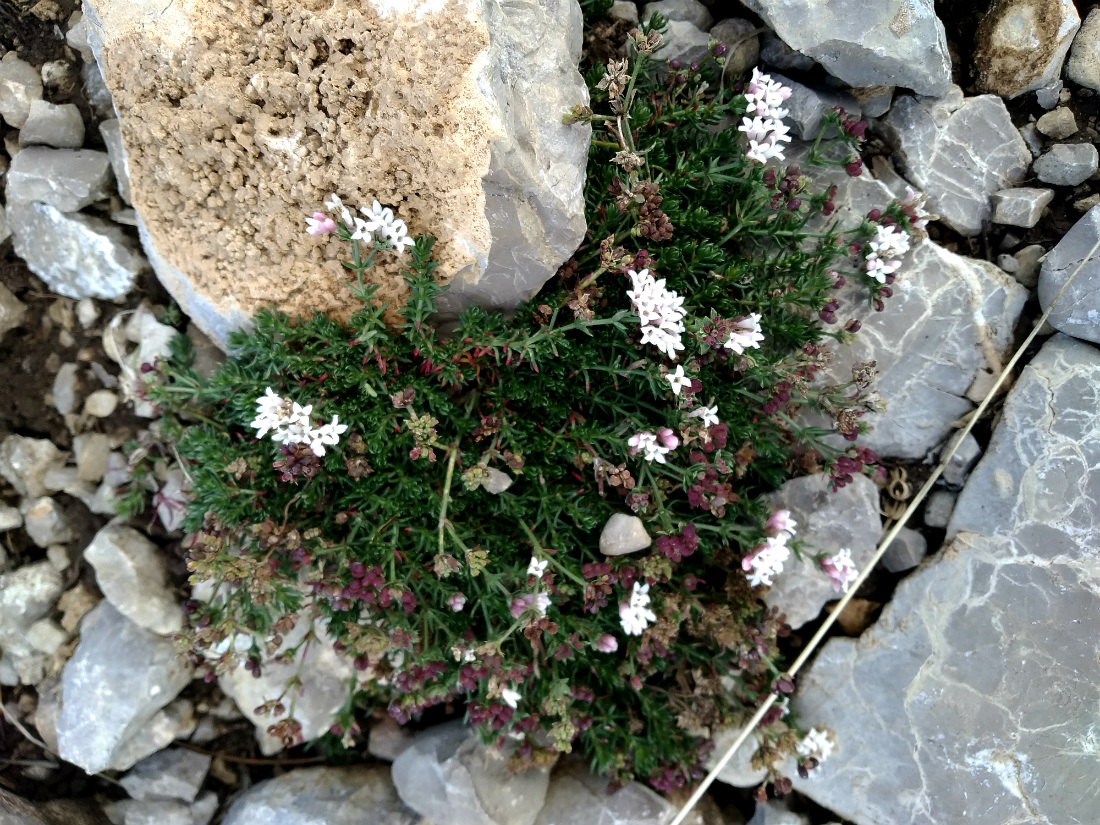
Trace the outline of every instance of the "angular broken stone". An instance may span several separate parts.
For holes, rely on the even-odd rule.
[[[6,505],[0,505],[0,532],[5,532],[19,528],[22,524],[22,515],[18,508]]]
[[[1067,107],[1059,107],[1039,118],[1036,124],[1038,131],[1054,140],[1062,140],[1076,133],[1078,128],[1073,112]]]
[[[45,475],[53,466],[63,463],[64,456],[49,439],[34,439],[11,434],[0,443],[0,473],[15,489],[20,495],[37,498],[46,495],[49,491],[45,484]]]
[[[993,209],[992,219],[994,223],[1027,228],[1032,228],[1037,224],[1045,209],[1053,199],[1055,193],[1049,189],[1040,189],[1023,187],[1002,190],[993,194],[990,199]]]
[[[120,123],[117,117],[99,123],[99,131],[104,141],[117,184],[117,191],[124,201],[128,204],[132,203],[128,168],[121,134]]]
[[[100,530],[82,554],[95,570],[97,585],[116,610],[142,628],[164,635],[176,633],[182,628],[183,616],[179,600],[168,586],[165,561],[158,547],[137,531],[121,523],[111,523]]]
[[[79,379],[79,364],[68,362],[61,365],[55,376],[52,388],[52,395],[54,406],[61,415],[68,415],[76,410],[77,394],[80,384]]]
[[[111,770],[126,771],[144,759],[162,750],[178,739],[187,739],[196,727],[194,708],[190,701],[178,698],[154,714],[151,719],[117,748],[114,753],[111,765]]]
[[[508,309],[533,296],[585,237],[583,186],[591,128],[563,123],[562,114],[589,100],[579,65],[583,19],[576,0],[544,0],[538,3],[462,0],[445,6],[434,0],[343,0],[307,11],[291,0],[279,0],[258,24],[236,9],[211,4],[199,16],[180,6],[137,8],[128,0],[93,0],[84,8],[91,42],[119,112],[134,201],[146,229],[147,250],[157,274],[187,315],[222,346],[230,328],[243,326],[259,307],[274,306],[293,315],[319,311],[345,318],[355,308],[349,275],[340,265],[349,249],[333,236],[309,238],[303,221],[335,191],[353,207],[376,200],[393,207],[412,234],[434,234],[440,275],[450,283],[437,308],[452,317],[471,304]],[[408,289],[397,275],[405,260],[386,254],[368,276],[381,286],[379,298],[402,302]],[[193,71],[191,66],[217,63],[217,72]],[[321,54],[311,43],[330,42]]]
[[[44,561],[25,565],[12,572],[0,575],[0,647],[8,647],[2,640],[5,636],[18,635],[35,622],[48,614],[62,592],[62,578],[49,562]]]
[[[0,62],[0,115],[8,125],[14,128],[22,128],[30,111],[31,103],[42,98],[43,86],[40,74],[32,65],[21,59],[13,51],[6,54]]]
[[[646,23],[654,13],[658,13],[667,20],[676,20],[689,22],[704,32],[710,29],[713,22],[711,15],[706,6],[697,0],[656,0],[656,2],[646,2],[642,9],[641,20]]]
[[[181,748],[171,748],[157,753],[139,762],[120,782],[133,799],[168,799],[181,800],[189,803],[195,800],[208,772],[212,760],[212,756]]]
[[[854,563],[861,572],[875,550],[882,534],[878,488],[864,475],[855,475],[852,482],[834,492],[828,474],[815,474],[792,479],[766,498],[773,509],[788,509],[797,524],[796,537],[806,545],[805,553],[834,555],[843,549],[849,549]],[[816,618],[826,603],[839,597],[829,577],[809,558],[800,561],[792,556],[763,599],[767,604],[786,614],[788,624],[795,629]]]
[[[677,811],[671,804],[649,788],[637,782],[630,782],[609,794],[607,779],[591,773],[580,759],[566,757],[554,770],[542,809],[535,820],[534,825],[561,825],[565,823],[581,823],[599,825],[663,825],[672,819]]]
[[[956,489],[962,486],[970,472],[981,457],[981,446],[973,434],[969,433],[963,438],[953,437],[946,442],[940,454],[941,461],[951,446],[958,442],[958,446],[944,468],[941,478],[945,484]]]
[[[509,754],[482,745],[477,734],[459,720],[427,729],[416,736],[411,746],[402,752],[392,764],[392,777],[398,793],[406,805],[437,825],[533,825],[547,795],[550,767],[537,766],[520,773],[511,773],[508,769]]]
[[[973,60],[977,71],[977,85],[981,91],[1011,98],[1045,87],[1059,78],[1063,63],[1080,24],[1080,18],[1072,0],[996,0],[981,19],[976,34]]]
[[[619,556],[643,550],[652,544],[652,539],[647,532],[641,519],[632,515],[621,513],[615,513],[607,521],[600,535],[600,552],[607,556]]]
[[[101,481],[106,471],[111,450],[109,437],[101,433],[90,433],[74,437],[73,446],[79,480],[91,482],[97,482]]]
[[[73,533],[67,517],[53,498],[47,496],[24,501],[23,517],[25,530],[35,544],[43,548],[56,544],[63,544],[73,539]]]
[[[951,66],[944,27],[936,15],[933,0],[907,0],[903,3],[870,3],[842,5],[823,13],[819,0],[746,0],[745,5],[760,15],[790,48],[807,55],[823,65],[830,73],[854,87],[881,86],[900,86],[924,95],[943,95],[951,85]]]
[[[1056,334],[1023,371],[1008,396],[987,451],[961,495],[947,533],[953,540],[931,561],[900,584],[876,625],[857,639],[830,639],[804,674],[792,706],[802,723],[832,729],[838,750],[805,780],[792,775],[795,789],[855,824],[966,822],[970,825],[1093,822],[1096,817],[1100,752],[1092,742],[1097,729],[1096,690],[1100,677],[1096,641],[1100,636],[1100,573],[1095,560],[1100,538],[1100,418],[1100,353],[1092,346]]]
[[[922,534],[908,527],[903,527],[894,539],[888,546],[881,559],[881,566],[886,570],[892,573],[904,572],[918,566],[927,553],[927,541]]]
[[[1046,254],[1046,249],[1038,244],[1031,244],[1015,253],[1014,257],[1017,263],[1017,270],[1013,274],[1017,281],[1026,288],[1034,289],[1038,283],[1042,259]]]
[[[83,121],[76,104],[52,104],[42,100],[34,100],[31,104],[27,118],[19,133],[19,146],[24,147],[35,145],[44,145],[59,148],[77,149],[83,145],[85,131]]]
[[[1082,183],[1097,171],[1100,157],[1095,146],[1090,143],[1056,144],[1033,163],[1033,171],[1041,182],[1060,186],[1076,186]]]
[[[190,680],[193,670],[188,658],[180,653],[176,642],[143,629],[126,618],[104,600],[85,616],[80,628],[81,640],[63,672],[63,700],[57,731],[60,756],[92,774],[112,766],[118,753]]]
[[[1065,67],[1067,77],[1074,82],[1093,90],[1100,90],[1100,9],[1093,9],[1086,17],[1073,41]]]
[[[14,237],[15,252],[27,263],[28,268],[58,294],[74,298],[90,297],[111,299],[123,296],[132,288],[135,278],[146,268],[146,262],[133,241],[114,224],[92,216],[76,213],[66,214],[47,204],[32,203],[9,214]]]
[[[657,56],[664,61],[679,60],[686,65],[702,60],[710,51],[710,38],[708,34],[689,22],[681,20],[673,20],[668,22],[664,34],[663,44],[657,52]]]
[[[0,283],[0,340],[9,331],[20,326],[25,318],[26,306],[4,285]],[[0,244],[4,240],[0,238]]]
[[[1100,205],[1091,209],[1067,232],[1053,249],[1049,251],[1041,265],[1038,287],[1039,304],[1046,310],[1074,272],[1081,268],[1074,280],[1051,312],[1048,321],[1054,328],[1068,335],[1088,341],[1100,342],[1100,261],[1095,253],[1086,260],[1092,248],[1100,238]]]
[[[421,821],[417,815],[403,805],[395,792],[386,767],[320,767],[292,770],[274,778],[256,784],[235,800],[221,825],[358,825],[416,825]]]
[[[75,212],[94,202],[107,198],[112,190],[112,175],[109,157],[105,152],[81,149],[56,149],[40,146],[33,146],[20,151],[13,159],[7,175],[7,204],[27,204],[35,201],[48,204],[63,212]]]
[[[1032,157],[1014,125],[1002,99],[991,95],[965,98],[956,86],[951,93],[941,100],[923,99],[906,96],[897,99],[880,125],[885,138],[896,150],[895,157],[903,174],[913,185],[927,193],[929,210],[939,215],[947,225],[964,235],[977,235],[993,213],[988,199],[995,192],[1015,186],[1025,178]]]

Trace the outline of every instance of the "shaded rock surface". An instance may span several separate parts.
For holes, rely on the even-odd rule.
[[[1054,144],[1052,148],[1033,163],[1033,171],[1040,181],[1058,186],[1075,186],[1081,184],[1097,171],[1099,158],[1096,147],[1088,143],[1068,144]]]
[[[81,640],[62,674],[62,705],[57,731],[60,756],[92,774],[112,766],[118,754],[147,723],[178,694],[191,678],[192,668],[186,657],[180,657],[177,643],[143,629],[126,618],[105,600],[86,615],[81,625]],[[149,755],[145,752],[133,760]]]
[[[1009,395],[988,449],[963,491],[947,532],[952,539],[936,558],[901,583],[878,623],[859,638],[829,640],[803,679],[793,706],[805,723],[835,730],[840,747],[807,781],[794,777],[795,788],[858,825],[953,825],[963,820],[974,825],[1092,822],[1100,799],[1100,752],[1097,748],[1096,689],[1100,676],[1095,640],[1100,636],[1100,506],[1100,423],[1093,413],[1100,401],[1100,352],[1090,346],[1056,334],[1024,370]]]
[[[612,793],[608,792],[608,779],[593,775],[580,760],[566,757],[553,772],[544,804],[533,825],[569,825],[580,822],[590,825],[663,825],[671,820],[676,812],[672,805],[649,788],[637,782],[631,782]]]
[[[760,15],[792,49],[807,55],[823,65],[830,73],[854,87],[881,86],[902,86],[923,95],[942,95],[951,84],[951,67],[944,28],[936,15],[933,0],[907,0],[901,3],[867,3],[855,0],[746,0],[745,5]]]
[[[442,312],[455,315],[469,303],[509,308],[533,295],[580,243],[585,231],[582,193],[590,128],[562,124],[562,114],[588,98],[578,67],[583,21],[576,0],[517,3],[460,0],[446,5],[430,0],[345,2],[308,10],[292,0],[228,7],[200,0],[153,9],[121,0],[94,0],[85,6],[89,38],[118,109],[134,204],[142,217],[147,250],[158,276],[187,314],[213,339],[224,345],[228,329],[244,325],[258,307],[273,305],[293,315],[318,310],[346,318],[352,306],[350,280],[339,264],[348,250],[332,237],[307,238],[303,221],[334,191],[352,206],[378,198],[407,222],[411,236],[425,231],[436,236],[440,276],[451,283],[438,302]],[[407,289],[396,275],[403,262],[388,254],[371,275],[381,287],[380,298],[401,302]]]
[[[1075,279],[1051,312],[1048,321],[1055,329],[1077,338],[1100,343],[1100,250],[1088,257],[1091,249],[1100,239],[1100,205],[1089,210],[1070,230],[1047,255],[1041,266],[1038,287],[1038,296],[1042,309],[1046,310],[1080,264],[1084,263]]]
[[[995,223],[1026,228],[1032,228],[1038,223],[1046,206],[1050,204],[1054,197],[1054,191],[1047,189],[1023,187],[1003,190],[993,194],[991,200],[993,211],[992,219]]]
[[[907,96],[897,99],[881,123],[882,134],[895,149],[895,157],[903,174],[915,186],[928,194],[929,209],[940,216],[943,222],[963,235],[977,235],[991,216],[990,196],[997,191],[1013,187],[1023,181],[1032,157],[1014,125],[1002,99],[991,95],[964,98],[959,87],[955,87],[940,100]]]
[[[139,762],[120,782],[132,798],[140,800],[149,799],[175,799],[190,803],[195,800],[206,776],[212,760],[212,756],[180,748],[161,751]]]
[[[862,475],[856,475],[850,484],[833,492],[828,475],[818,474],[792,479],[767,498],[772,509],[789,509],[798,526],[796,537],[805,543],[808,554],[824,553],[830,556],[845,548],[850,549],[852,560],[861,571],[875,551],[882,532],[878,490],[873,481]],[[792,557],[765,597],[765,602],[786,614],[788,623],[795,629],[817,617],[826,603],[839,597],[828,576],[810,560],[799,561]]]
[[[1059,79],[1063,63],[1080,25],[1080,18],[1072,0],[996,0],[980,21],[976,35],[974,61],[977,71],[977,84],[981,91],[1011,98],[1045,87]]]
[[[48,204],[63,212],[73,212],[110,195],[112,179],[109,157],[103,152],[81,149],[54,149],[43,147],[27,147],[14,157],[7,175],[7,204],[23,204],[36,201]]]

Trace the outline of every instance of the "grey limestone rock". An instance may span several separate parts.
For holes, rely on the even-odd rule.
[[[833,492],[829,477],[823,473],[791,479],[767,499],[772,509],[788,509],[797,524],[796,538],[804,542],[810,554],[823,553],[831,556],[846,548],[850,550],[852,560],[861,571],[874,552],[882,533],[878,489],[867,476],[856,475],[850,484]],[[800,562],[792,557],[765,596],[765,602],[786,614],[788,623],[795,629],[817,617],[826,603],[838,597],[828,576],[809,560]]]
[[[62,544],[69,541],[74,537],[67,517],[54,499],[50,497],[41,497],[36,499],[25,500],[23,509],[24,527],[34,543],[40,547],[44,548],[54,544]]]
[[[615,513],[608,520],[601,533],[600,540],[600,552],[608,556],[619,556],[643,550],[651,545],[652,539],[648,534],[641,519],[632,515],[621,513]]]
[[[774,73],[773,78],[792,90],[789,98],[784,104],[789,113],[785,120],[790,126],[795,135],[805,141],[813,141],[822,133],[824,113],[834,108],[842,108],[847,113],[858,118],[860,114],[860,107],[855,98],[846,93],[831,89],[810,87]]]
[[[608,12],[609,17],[620,20],[626,20],[633,23],[640,23],[637,4],[631,0],[615,0]]]
[[[100,123],[98,128],[107,150],[111,167],[117,182],[118,193],[127,204],[132,203],[128,168],[121,134],[120,121],[115,117]]]
[[[62,679],[62,706],[57,729],[60,756],[93,774],[112,766],[130,739],[142,730],[162,708],[174,699],[191,678],[193,669],[186,657],[181,655],[175,641],[157,635],[134,624],[104,599],[85,616],[80,626],[81,638],[75,652],[64,668]]]
[[[99,531],[84,552],[84,558],[95,568],[96,583],[113,607],[137,625],[158,634],[167,635],[178,632],[182,627],[182,613],[179,600],[168,587],[166,566],[160,550],[141,533],[121,523],[110,523]]]
[[[27,120],[32,102],[42,98],[43,86],[40,74],[32,65],[20,59],[14,51],[6,54],[0,62],[0,115],[9,126],[20,129]]]
[[[697,0],[658,0],[654,2],[647,2],[643,7],[641,17],[642,21],[648,21],[654,13],[658,13],[667,20],[677,20],[689,22],[704,32],[712,27],[713,19],[706,6]]]
[[[902,582],[878,622],[858,639],[831,639],[802,678],[793,707],[805,724],[834,730],[839,748],[808,780],[793,777],[795,789],[858,825],[988,825],[1093,822],[1100,798],[1100,751],[1097,747],[1096,687],[1100,682],[1096,640],[1100,635],[1100,506],[1100,422],[1094,413],[1100,403],[1100,352],[1088,345],[1056,334],[1023,371],[1008,396],[988,449],[960,497],[947,534],[954,539],[929,563]]]
[[[68,415],[76,410],[77,404],[77,394],[80,388],[79,371],[79,364],[68,362],[61,365],[55,376],[52,388],[52,394],[54,406],[61,415]]]
[[[652,790],[637,782],[631,782],[612,793],[608,793],[608,782],[606,778],[593,775],[579,759],[565,757],[554,770],[544,804],[533,825],[573,825],[578,822],[587,825],[663,825],[671,820],[677,810],[672,805]]]
[[[1054,140],[1062,140],[1069,137],[1079,131],[1073,112],[1067,107],[1058,107],[1039,118],[1035,125],[1038,131]]]
[[[64,456],[53,443],[46,439],[34,439],[12,434],[0,442],[0,473],[15,489],[21,495],[37,498],[46,495],[49,491],[45,484],[45,475],[50,468],[63,462]]]
[[[664,41],[656,56],[666,61],[677,59],[686,64],[702,60],[709,52],[710,36],[690,22],[679,20],[671,20],[667,25],[664,35]]]
[[[0,505],[0,532],[5,532],[16,529],[22,525],[22,515],[18,508],[6,505]]]
[[[942,100],[905,96],[897,100],[880,124],[884,137],[896,150],[895,157],[905,177],[928,194],[929,210],[939,215],[947,225],[964,235],[977,235],[993,213],[989,201],[992,193],[1018,185],[1026,175],[1031,157],[1001,98],[990,95],[967,98],[956,88]]]
[[[1017,268],[1013,275],[1020,284],[1026,288],[1033,289],[1038,285],[1041,264],[1041,260],[1046,254],[1046,249],[1038,244],[1031,244],[1017,251],[1013,256],[1017,263]]]
[[[1093,9],[1086,17],[1074,39],[1065,65],[1066,75],[1072,81],[1090,89],[1100,91],[1100,9]]]
[[[882,567],[888,571],[894,573],[904,572],[918,566],[927,553],[927,541],[921,533],[907,527],[901,529],[898,534],[886,549],[881,560]]]
[[[1080,24],[1080,18],[1072,0],[995,0],[980,21],[975,38],[974,62],[977,72],[977,84],[981,91],[1011,98],[1045,87],[1059,79],[1065,58]]]
[[[509,755],[495,748],[482,746],[477,735],[460,720],[433,727],[418,734],[410,747],[403,751],[392,764],[392,777],[398,793],[405,804],[436,825],[533,825],[547,797],[550,770],[546,767],[536,767],[520,774],[510,774],[507,768]]]
[[[947,485],[957,488],[962,486],[970,472],[976,464],[981,456],[981,447],[977,440],[972,434],[969,433],[961,439],[953,437],[947,441],[944,447],[940,452],[940,461],[954,442],[960,442],[957,448],[945,467],[941,478]]]
[[[751,759],[758,746],[755,737],[750,736],[740,747],[730,760],[717,775],[718,780],[734,787],[745,788],[755,788],[767,777],[767,768],[752,768]],[[706,767],[710,771],[742,732],[744,728],[731,728],[713,734],[714,749],[708,759]]]
[[[729,75],[738,76],[747,74],[758,65],[760,57],[760,43],[756,25],[750,21],[740,18],[727,18],[716,23],[709,31],[710,38],[726,45],[729,50],[726,55],[726,71]]]
[[[832,74],[854,87],[889,85],[905,87],[924,95],[939,95],[946,92],[951,82],[951,67],[944,28],[935,13],[933,0],[908,0],[904,3],[867,3],[860,0],[833,0],[823,3],[818,0],[746,0],[745,4],[763,18],[786,44],[820,63]]]
[[[1053,190],[1022,187],[1002,190],[993,194],[990,199],[993,209],[992,219],[994,223],[1027,228],[1032,228],[1037,224],[1044,210],[1053,200],[1054,194]]]
[[[156,712],[149,721],[119,746],[114,752],[111,766],[111,770],[126,771],[142,760],[166,748],[175,740],[188,738],[196,727],[193,704],[183,699],[175,699],[164,708]]]
[[[212,756],[181,748],[171,748],[159,752],[139,762],[119,781],[133,799],[166,799],[181,800],[188,803],[194,802],[209,770]]]
[[[1095,253],[1086,259],[1093,245],[1100,241],[1100,206],[1092,208],[1082,217],[1047,255],[1041,266],[1038,287],[1039,301],[1044,310],[1049,307],[1058,293],[1082,263],[1080,271],[1049,316],[1049,322],[1056,330],[1081,339],[1100,343],[1100,253]]]
[[[385,716],[371,724],[369,732],[368,745],[368,752],[376,758],[392,762],[413,743],[414,735],[400,725],[389,716]]]
[[[112,96],[104,81],[102,73],[96,60],[93,58],[86,62],[81,71],[85,94],[89,104],[99,119],[109,119],[117,116]]]
[[[27,118],[19,133],[19,145],[23,147],[42,144],[59,148],[77,149],[83,145],[85,131],[82,117],[76,105],[71,103],[61,104],[52,104],[42,100],[34,100],[31,104]]]
[[[1040,107],[1048,111],[1054,109],[1060,101],[1061,93],[1063,89],[1062,79],[1058,79],[1053,82],[1036,90],[1036,100]]]
[[[0,341],[6,333],[20,326],[25,318],[26,306],[4,285],[0,283]]]
[[[772,32],[765,32],[763,36],[760,57],[767,66],[783,71],[809,71],[814,67],[815,61],[811,57],[794,50]]]
[[[62,580],[60,575],[47,560],[25,565],[12,572],[0,575],[0,647],[7,648],[12,636],[20,635],[35,622],[50,612],[62,591]]]
[[[755,809],[753,817],[748,821],[747,825],[810,825],[810,818],[802,814],[796,813],[790,810],[786,802],[778,799],[772,799],[762,803],[758,802]]]
[[[1043,147],[1043,139],[1039,133],[1035,123],[1027,123],[1018,130],[1028,150],[1034,159],[1042,155]]]
[[[123,800],[112,804],[110,812],[120,825],[195,825],[191,811],[191,806],[178,800],[157,799],[155,800]]]
[[[356,766],[343,768],[323,767],[293,770],[275,778],[257,784],[244,793],[231,805],[222,825],[354,825],[415,825],[422,820],[401,803],[385,768]]]
[[[56,149],[40,146],[32,146],[21,151],[13,158],[7,177],[7,204],[46,203],[63,212],[75,212],[97,201],[107,198],[111,194],[112,175],[109,157],[105,152],[82,149]]]
[[[854,89],[850,90],[859,105],[863,118],[879,118],[886,114],[892,105],[895,89],[889,86],[879,86]]]
[[[10,218],[15,240],[15,253],[24,259],[31,271],[45,282],[51,290],[66,297],[111,299],[123,296],[132,288],[135,279],[146,267],[146,262],[134,242],[116,225],[96,217],[75,213],[67,214],[49,205],[34,202],[23,209],[12,211]]]
[[[1082,183],[1097,171],[1099,158],[1096,147],[1090,143],[1056,144],[1033,163],[1033,170],[1039,180],[1045,183],[1062,186],[1075,186]]]

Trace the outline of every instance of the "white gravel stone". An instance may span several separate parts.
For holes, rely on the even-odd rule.
[[[1034,289],[1038,284],[1041,264],[1041,260],[1046,253],[1046,249],[1042,245],[1032,244],[1017,251],[1014,255],[1017,265],[1017,269],[1013,274],[1019,284],[1029,289]]]
[[[10,331],[22,325],[26,314],[26,306],[4,285],[0,283],[0,341]],[[0,229],[6,228],[1,215],[0,217]],[[0,237],[0,244],[5,238]]]
[[[32,65],[20,59],[14,51],[6,54],[0,62],[0,115],[8,125],[14,128],[21,128],[27,120],[32,102],[42,98],[43,86],[40,74]]]
[[[634,23],[640,23],[637,4],[631,0],[615,0],[608,13],[609,17],[619,20],[625,20]]]
[[[480,485],[487,491],[492,494],[497,495],[506,491],[513,485],[514,479],[506,473],[495,468],[486,468],[487,475]]]
[[[600,537],[600,552],[607,556],[618,556],[633,553],[649,547],[652,543],[652,539],[647,532],[641,519],[632,515],[617,512],[610,517],[604,527]]]
[[[16,490],[20,495],[36,498],[46,495],[48,491],[44,483],[46,472],[55,465],[63,463],[64,456],[53,443],[46,439],[34,439],[16,435],[10,435],[0,443],[0,473]]]
[[[195,800],[208,772],[212,760],[211,756],[180,748],[172,748],[157,753],[139,762],[120,782],[133,799],[141,800],[156,799],[173,799],[190,803]]]
[[[0,505],[0,532],[5,532],[19,528],[23,522],[22,515],[18,508],[6,505]]]
[[[71,565],[71,560],[67,548],[62,545],[52,545],[47,548],[47,559],[54,568],[60,572],[68,569]]]
[[[100,389],[90,394],[85,401],[84,408],[84,412],[89,415],[99,418],[104,418],[109,416],[114,412],[118,405],[118,395],[110,390],[104,389]]]
[[[76,436],[73,441],[73,448],[76,461],[79,480],[93,482],[101,481],[106,471],[109,457],[111,452],[110,439],[106,434],[98,433],[92,433]]]
[[[37,546],[44,548],[54,544],[62,544],[72,540],[73,534],[68,518],[52,497],[41,497],[33,500],[26,500],[23,507],[24,529]]]
[[[28,116],[19,133],[19,146],[44,145],[60,148],[77,149],[83,145],[85,132],[83,121],[77,106],[71,103],[61,104],[52,104],[42,100],[34,100],[31,104]]]
[[[7,177],[6,195],[8,204],[46,203],[63,212],[74,212],[111,195],[113,181],[109,156],[105,152],[83,149],[55,149],[43,146],[30,146],[17,154],[13,159]]]
[[[957,493],[940,489],[932,492],[929,496],[925,505],[924,518],[925,525],[932,528],[943,529],[947,527],[957,499]]]
[[[55,655],[68,638],[68,634],[61,626],[51,619],[41,619],[30,626],[27,631],[27,640],[31,646],[40,652],[50,656]]]
[[[1069,108],[1059,107],[1039,118],[1036,124],[1038,131],[1054,140],[1062,140],[1069,137],[1079,130],[1073,113]]]
[[[994,223],[1027,228],[1033,227],[1039,222],[1044,210],[1054,198],[1054,191],[1047,189],[1022,187],[1002,190],[993,194],[990,199],[993,209],[992,219]]]
[[[76,410],[80,383],[79,378],[79,364],[69,362],[61,365],[55,376],[52,388],[53,405],[61,415],[69,415]]]
[[[1045,183],[1062,186],[1076,186],[1082,183],[1096,172],[1100,161],[1096,147],[1089,143],[1057,144],[1033,163],[1033,170],[1039,180]]]
[[[82,328],[87,329],[93,325],[100,315],[100,311],[95,302],[89,298],[84,298],[77,302],[76,307],[76,316]]]

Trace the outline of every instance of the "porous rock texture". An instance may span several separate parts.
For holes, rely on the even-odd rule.
[[[1100,352],[1087,344],[1056,334],[1025,369],[1009,395],[988,450],[966,485],[948,529],[949,542],[939,554],[902,582],[877,624],[856,640],[835,638],[826,644],[802,681],[793,707],[805,724],[834,729],[840,744],[836,752],[805,780],[792,776],[796,789],[858,825],[1039,825],[1095,822],[1100,805],[1100,726],[1096,713],[1100,672],[1096,641],[1100,634],[1100,424],[1094,412],[1100,402]]]
[[[84,7],[98,60],[119,112],[132,189],[151,263],[164,284],[202,330],[224,345],[227,333],[265,305],[308,316],[316,309],[345,319],[356,306],[340,261],[350,258],[350,247],[331,236],[307,237],[304,220],[334,191],[352,206],[379,200],[408,223],[410,234],[434,234],[441,281],[451,284],[439,307],[450,316],[471,303],[510,308],[533,294],[579,244],[585,229],[582,191],[590,128],[562,124],[562,115],[588,96],[578,69],[583,22],[576,0],[516,4],[497,0],[271,0],[225,4],[204,0],[181,0],[167,5],[125,0],[88,0]],[[407,290],[398,272],[403,262],[388,253],[366,279],[380,287],[375,298],[400,303]]]
[[[1073,0],[996,0],[982,19],[976,33],[974,60],[977,71],[977,86],[982,91],[1012,98],[1045,87],[1059,79],[1064,61],[1081,22]]]
[[[791,48],[817,60],[827,71],[854,87],[897,86],[911,89],[919,94],[937,96],[945,93],[951,85],[951,66],[944,27],[936,15],[933,0],[881,0],[872,4],[861,0],[745,0],[745,5],[759,14]]]

